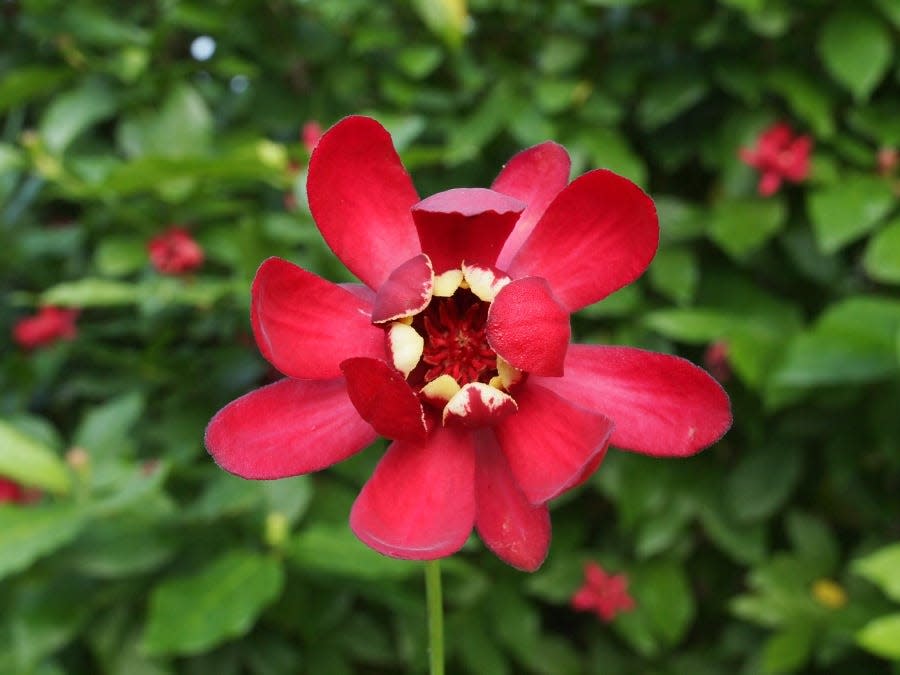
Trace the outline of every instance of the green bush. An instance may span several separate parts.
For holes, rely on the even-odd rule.
[[[273,376],[253,344],[248,317],[250,281],[261,260],[277,254],[335,281],[351,278],[322,241],[305,205],[303,123],[329,125],[350,113],[371,114],[388,127],[423,196],[452,186],[488,186],[503,162],[519,149],[552,138],[569,148],[575,176],[593,167],[610,167],[646,188],[659,209],[663,241],[648,275],[577,316],[572,329],[579,342],[629,344],[685,355],[717,371],[733,400],[735,425],[722,442],[694,458],[664,461],[613,451],[592,479],[554,504],[551,557],[533,576],[505,567],[474,539],[445,565],[449,669],[479,674],[897,672],[900,511],[900,88],[900,6],[893,0],[469,0],[419,0],[409,3],[229,0],[132,3],[7,0],[0,10],[0,254],[4,294],[0,325],[0,473],[28,488],[24,501],[0,505],[0,665],[8,673],[238,673],[421,673],[427,667],[421,565],[382,558],[359,543],[346,527],[350,504],[380,454],[369,451],[324,473],[269,483],[246,482],[218,470],[203,448],[203,427],[222,405]],[[814,139],[811,174],[765,198],[757,192],[758,173],[738,156],[776,121]],[[606,625],[568,605],[590,559],[627,576],[636,607]],[[190,230],[206,259],[192,275],[163,275],[150,264],[147,243],[174,224]],[[16,325],[43,305],[79,309],[75,338],[27,350],[12,339]]]

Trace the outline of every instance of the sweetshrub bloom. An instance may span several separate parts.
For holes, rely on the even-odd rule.
[[[7,503],[23,503],[27,501],[28,497],[26,492],[21,485],[7,478],[0,477],[0,504]]]
[[[757,190],[761,196],[767,197],[776,193],[784,181],[799,183],[808,177],[810,169],[809,159],[813,144],[812,138],[806,135],[796,135],[786,123],[776,123],[767,129],[760,135],[755,148],[740,148],[739,157],[747,164],[761,172]]]
[[[43,306],[36,315],[20,319],[13,328],[13,337],[16,343],[24,349],[34,349],[50,345],[60,340],[67,340],[74,339],[77,334],[76,320],[80,312],[76,309],[65,309],[52,306]]]
[[[350,527],[363,542],[387,556],[423,560],[445,557],[461,549],[474,527],[485,544],[504,561],[525,571],[539,568],[551,541],[548,501],[584,481],[599,466],[609,444],[658,456],[689,456],[719,439],[731,424],[730,402],[718,383],[701,369],[680,358],[625,347],[570,345],[569,315],[633,281],[645,270],[658,245],[658,221],[652,201],[633,183],[607,170],[592,171],[569,183],[570,160],[564,148],[549,141],[518,153],[503,169],[490,188],[457,188],[420,199],[384,128],[371,118],[347,117],[324,134],[310,160],[307,188],[311,212],[328,245],[364,284],[334,284],[283,259],[271,258],[261,264],[252,286],[251,323],[260,353],[287,378],[244,395],[218,412],[206,429],[206,447],[222,468],[249,479],[273,479],[316,471],[352,456],[381,435],[393,440],[356,500],[350,515]]]
[[[628,594],[628,580],[624,574],[612,575],[607,573],[604,569],[594,562],[589,562],[584,566],[585,582],[572,597],[571,606],[578,611],[589,611],[594,613],[605,622],[611,622],[620,612],[632,610],[635,605],[633,598]]]
[[[149,240],[147,247],[151,263],[158,272],[168,275],[184,275],[197,269],[204,263],[204,253],[202,248],[186,229],[178,226],[174,226]]]

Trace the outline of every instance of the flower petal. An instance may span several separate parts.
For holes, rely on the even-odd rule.
[[[569,181],[571,162],[565,147],[549,141],[524,150],[515,155],[503,168],[492,185],[492,189],[519,199],[527,205],[505,243],[496,264],[501,268],[505,269],[518,250],[531,233],[538,221],[557,194],[565,188]]]
[[[431,301],[434,284],[434,275],[430,260],[425,254],[419,254],[401,265],[391,273],[386,282],[378,289],[372,312],[372,322],[379,323],[395,320],[415,315],[425,309]]]
[[[620,448],[657,456],[685,456],[693,454],[717,441],[731,426],[732,418],[729,400],[721,385],[702,369],[682,358],[627,347],[570,345],[565,364],[566,374],[563,378],[534,378],[537,382],[567,399],[611,417],[617,424],[610,443]]]
[[[413,440],[423,440],[427,432],[423,408],[418,398],[401,373],[383,361],[377,359],[360,357],[348,359],[341,363],[340,367],[347,379],[347,388],[350,399],[361,417],[374,427],[377,432],[383,436],[394,439]]]
[[[377,121],[366,117],[350,116],[337,123],[321,137],[311,157],[308,174],[307,190],[310,209],[319,229],[329,246],[351,271],[372,289],[379,289],[394,268],[421,252],[410,209],[419,199],[414,186],[393,146],[391,136]]]
[[[493,428],[500,446],[508,460],[513,476],[527,498],[532,504],[541,504],[557,496],[583,479],[585,470],[598,456],[605,452],[614,424],[609,418],[572,404],[545,388],[534,385],[531,379],[515,393],[519,408],[518,413],[501,419]]]
[[[205,445],[217,464],[227,471],[248,479],[275,479],[317,471],[347,458],[372,443],[377,436],[371,426],[361,419],[349,399],[344,377],[327,380],[302,380],[286,378],[251,392],[232,402],[219,411],[210,422],[205,432]]]
[[[471,532],[475,517],[474,477],[475,471],[474,442],[469,432],[439,429],[425,441],[417,443],[398,441],[392,444],[377,466],[372,477],[365,485],[353,506],[350,517],[350,525],[355,534],[366,544],[385,555],[414,560],[428,560],[448,556],[461,548]]]
[[[472,264],[493,265],[525,204],[507,195],[483,188],[457,188],[432,195],[414,206],[412,212],[423,251],[431,258],[435,273],[439,275],[448,270],[460,268],[463,261]]]
[[[371,324],[370,305],[353,293],[285,260],[273,257],[263,262],[256,274],[252,287],[251,321],[256,342],[263,356],[286,376],[307,379],[325,379],[340,376],[340,362],[352,356],[385,357],[384,331]]]
[[[492,433],[478,433],[477,442],[477,460],[475,474],[475,490],[477,507],[476,528],[484,544],[505,562],[521,570],[532,572],[540,567],[547,555],[551,536],[551,523],[548,508],[544,505],[531,505],[515,481],[509,466]]]
[[[549,286],[545,280],[537,277],[529,277],[516,280],[503,287],[491,304],[487,315],[486,334],[489,345],[508,363],[518,369],[539,375],[562,376],[565,356],[571,337],[568,311],[555,300]]]
[[[507,270],[511,277],[538,276],[547,279],[558,301],[572,312],[597,301],[633,281],[643,273],[656,252],[659,236],[658,220],[653,202],[642,190],[630,181],[607,170],[595,170],[579,177],[557,195],[511,262]]]
[[[464,384],[452,397],[448,402],[443,411],[442,421],[445,425],[452,424],[459,425],[470,428],[476,428],[494,424],[498,419],[517,412],[517,402],[509,395],[487,384],[479,382]]]

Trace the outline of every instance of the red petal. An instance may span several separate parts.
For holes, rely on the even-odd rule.
[[[392,272],[386,282],[378,289],[372,312],[372,321],[378,323],[394,320],[414,315],[424,310],[431,301],[434,284],[434,275],[431,263],[427,255],[421,254],[405,262]]]
[[[495,424],[500,418],[513,414],[517,411],[516,401],[509,395],[487,384],[479,382],[467,383],[452,397],[444,408],[442,420],[445,425],[456,424],[470,428],[477,428]]]
[[[492,189],[519,199],[527,205],[505,243],[496,264],[501,268],[505,269],[518,250],[531,233],[538,221],[554,198],[568,184],[571,164],[568,154],[563,146],[548,141],[519,152],[505,165],[492,185]]]
[[[531,503],[540,504],[560,494],[582,480],[586,469],[601,454],[605,452],[614,424],[610,419],[570,403],[545,388],[534,385],[530,379],[515,395],[520,411],[499,421],[493,428],[500,446],[505,454],[517,483]]]
[[[633,281],[642,274],[655,254],[658,245],[659,229],[655,208],[649,197],[632,182],[607,170],[595,170],[576,179],[554,199],[528,239],[514,257],[507,271],[512,277],[537,276],[547,280],[559,302],[573,312],[602,298]]]
[[[371,288],[378,289],[397,266],[421,252],[410,210],[419,198],[411,180],[394,148],[390,135],[377,121],[366,117],[352,116],[341,120],[322,136],[311,157],[308,174],[307,189],[310,208],[318,227],[329,246],[352,272]]]
[[[693,454],[715,442],[729,429],[732,421],[729,399],[720,385],[705,371],[682,358],[626,347],[570,345],[565,364],[566,377],[556,379],[534,378],[541,384],[569,400],[612,417],[616,426],[610,442],[617,447],[657,456],[685,456]]]
[[[315,381],[286,378],[249,393],[227,405],[214,416],[206,429],[205,442],[208,451],[223,469],[248,479],[275,479],[317,471],[347,458],[373,442],[377,436],[371,426],[362,420],[349,400],[343,378]]]
[[[440,274],[450,269],[459,269],[463,261],[473,264],[493,265],[525,204],[509,196],[483,188],[458,188],[435,194],[416,204],[412,212],[423,250],[431,258],[435,274]]]
[[[381,358],[385,355],[383,330],[371,324],[370,305],[351,292],[285,260],[273,257],[264,261],[258,270],[252,286],[251,322],[256,341],[263,356],[281,372],[291,377],[309,379],[325,379],[341,375],[340,362],[355,355]]]
[[[363,542],[385,555],[414,560],[427,560],[448,556],[461,548],[471,532],[475,516],[474,476],[475,472],[474,441],[468,432],[440,429],[424,442],[414,443],[398,441],[392,444],[376,468],[372,477],[365,485],[353,506],[350,517],[351,528]]]
[[[549,286],[545,280],[533,277],[516,280],[503,287],[491,304],[487,316],[486,331],[488,343],[507,362],[518,369],[532,373],[549,376],[562,376],[565,356],[571,337],[568,311],[555,300]]]
[[[515,482],[506,459],[491,432],[478,435],[475,487],[477,507],[476,528],[485,545],[505,562],[521,570],[532,572],[540,567],[548,552],[551,534],[551,523],[548,508],[544,505],[532,505]]]
[[[341,362],[340,367],[347,379],[347,387],[350,399],[361,417],[372,425],[379,434],[389,438],[416,441],[424,439],[426,435],[425,417],[420,401],[401,373],[383,361],[371,358],[352,358]]]

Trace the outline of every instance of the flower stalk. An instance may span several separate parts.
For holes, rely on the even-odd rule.
[[[426,602],[427,606],[429,651],[429,675],[444,675],[444,640],[443,617],[442,586],[440,564],[439,560],[425,561]]]

